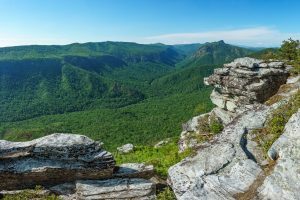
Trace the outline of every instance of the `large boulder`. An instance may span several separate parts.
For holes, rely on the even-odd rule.
[[[111,177],[112,175],[115,164],[112,154],[102,149],[99,143],[94,141],[87,137],[82,135],[57,133],[27,142],[11,142],[3,140],[0,141],[0,190],[10,190],[34,187],[36,185],[44,185],[48,186],[83,179],[101,179]]]
[[[272,61],[264,62],[266,61],[246,57],[244,58],[239,58],[230,63],[224,65],[224,67],[219,69],[215,69],[214,74],[204,80],[207,85],[211,85],[216,87],[211,95],[212,102],[220,108],[233,112],[239,107],[249,104],[264,102],[278,91],[279,87],[286,82],[288,75],[285,63],[277,61]]]
[[[299,200],[300,198],[299,193],[300,195],[300,172],[299,168],[300,164],[300,108],[297,113],[292,116],[286,125],[284,133],[274,142],[269,151],[270,158],[274,159],[278,158],[275,167],[273,171],[270,175],[265,178],[263,185],[259,189],[259,194],[261,199],[266,199]]]

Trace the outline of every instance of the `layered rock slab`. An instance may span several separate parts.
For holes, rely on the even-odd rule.
[[[211,85],[215,88],[211,95],[211,99],[214,104],[223,109],[234,113],[238,107],[245,105],[257,103],[262,103],[276,93],[281,85],[285,83],[288,77],[287,67],[284,62],[274,61],[270,61],[266,62],[261,60],[246,57],[235,59],[232,63],[224,64],[224,68],[215,69],[214,74],[205,79],[204,81],[207,85]]]
[[[122,200],[126,199],[135,200],[152,200],[156,199],[156,195],[155,184],[148,180],[137,178],[118,178],[114,179],[104,180],[99,180],[95,181],[95,180],[89,181],[91,180],[76,181],[76,193],[77,199],[91,200],[112,199],[116,200],[118,199]]]
[[[12,142],[1,140],[0,143],[0,190],[11,190],[34,187],[36,185],[53,185],[65,182],[70,182],[82,179],[101,179],[111,177],[112,175],[115,164],[112,154],[102,149],[99,143],[94,141],[87,137],[82,135],[67,134],[57,133],[27,142]]]
[[[209,115],[208,119],[214,118],[225,126],[237,117],[237,116],[250,109],[253,104],[257,104],[265,102],[266,100],[277,92],[281,85],[287,81],[288,73],[288,66],[286,66],[284,62],[276,61],[264,61],[252,58],[245,57],[236,59],[232,62],[224,65],[223,68],[214,69],[214,74],[204,79],[205,84],[215,87],[210,96],[212,103],[217,106],[209,113],[203,114],[195,117],[183,125],[183,130],[180,137],[179,151],[182,152],[188,148],[193,148],[198,146],[198,142],[194,137],[203,134],[199,129],[202,124],[198,122]]]

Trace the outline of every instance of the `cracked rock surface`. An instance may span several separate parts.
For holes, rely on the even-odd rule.
[[[288,122],[285,127],[284,133],[274,142],[269,151],[269,155],[271,155],[271,158],[278,157],[275,167],[272,173],[268,176],[266,178],[263,184],[259,189],[259,195],[261,199],[284,200],[300,200],[300,108],[297,113],[292,116]]]
[[[215,70],[213,75],[205,79],[205,83],[214,87],[211,97],[212,102],[217,106],[209,113],[200,115],[195,117],[183,126],[183,131],[181,135],[180,148],[192,147],[196,149],[195,155],[185,159],[170,168],[168,172],[168,183],[173,189],[177,198],[181,200],[186,199],[190,200],[203,199],[215,200],[218,199],[233,199],[246,192],[251,191],[257,182],[258,178],[264,174],[261,165],[265,161],[260,151],[257,146],[258,145],[248,133],[253,130],[262,128],[274,109],[282,104],[287,102],[291,95],[289,95],[281,101],[270,106],[261,104],[276,93],[282,84],[286,83],[288,75],[287,67],[283,62],[277,61],[263,62],[265,61],[249,58],[239,58],[219,69]],[[300,144],[297,139],[293,141],[294,145],[290,145],[292,139],[288,143],[286,137],[282,136],[283,138],[274,144],[270,151],[270,155],[280,156],[284,157],[275,168],[274,173],[266,178],[264,185],[260,189],[260,197],[264,199],[281,199],[276,197],[277,189],[279,194],[283,193],[289,199],[299,199],[300,197],[296,198],[286,188],[293,184],[292,189],[295,193],[300,191],[299,182],[299,176],[290,179],[290,184],[288,176],[299,174],[298,152],[300,152],[297,148]],[[208,142],[196,144],[187,139],[190,133],[198,133],[200,122],[207,115],[209,120],[212,116],[218,117],[225,127],[222,132],[216,135]],[[296,88],[290,91],[297,91],[297,79],[290,80]],[[298,127],[289,128],[300,133]],[[288,167],[292,167],[290,173],[285,174]],[[274,184],[281,181],[280,188]],[[291,157],[297,158],[288,160],[286,157]],[[273,197],[270,193],[274,193]],[[264,180],[260,182],[262,184]]]
[[[57,133],[27,142],[12,142],[1,140],[0,143],[0,189],[12,190],[32,187],[36,185],[50,185],[82,179],[93,179],[106,178],[112,175],[115,164],[112,154],[102,149],[98,143],[85,136],[81,135],[67,134]]]
[[[120,199],[124,200],[145,199],[156,199],[156,184],[148,180],[153,176],[154,170],[152,165],[146,165],[142,163],[127,163],[119,166],[115,166],[115,161],[112,154],[102,149],[100,143],[82,135],[57,133],[34,140],[26,142],[11,142],[0,139],[0,195],[15,194],[22,192],[22,189],[27,189],[34,188],[37,184],[46,188],[43,192],[56,194],[62,199],[66,200],[85,199]]]
[[[250,130],[262,127],[270,110],[269,107],[261,105],[253,105],[253,108],[238,117],[232,122],[218,135],[209,143],[206,143],[197,151],[196,156],[187,158],[173,166],[169,170],[169,183],[173,189],[178,199],[234,199],[234,195],[245,191],[250,187],[257,177],[262,171],[251,151],[247,147],[247,134]]]

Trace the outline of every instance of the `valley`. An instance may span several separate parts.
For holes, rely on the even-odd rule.
[[[122,42],[110,42],[75,44],[60,46],[27,46],[0,48],[0,80],[1,84],[0,93],[0,138],[16,141],[22,141],[37,138],[55,132],[63,132],[83,134],[100,141],[104,142],[106,148],[111,150],[122,144],[129,142],[140,145],[145,144],[152,144],[164,138],[177,136],[181,129],[181,124],[186,121],[192,116],[210,111],[213,106],[209,98],[211,87],[203,85],[203,78],[211,74],[216,67],[235,58],[246,56],[255,52],[254,50],[238,47],[220,41],[211,43],[183,45],[166,45],[160,44],[146,45]]]

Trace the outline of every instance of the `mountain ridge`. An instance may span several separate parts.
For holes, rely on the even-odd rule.
[[[97,43],[74,44],[66,46],[35,46],[31,50],[31,46],[12,48],[0,48],[0,80],[1,84],[0,93],[1,97],[0,112],[0,135],[18,140],[24,140],[27,131],[31,133],[29,139],[37,137],[43,132],[44,128],[33,130],[40,117],[51,119],[53,115],[68,115],[74,112],[88,113],[98,110],[89,116],[96,118],[102,111],[108,116],[107,120],[114,116],[108,112],[120,113],[119,119],[126,122],[134,127],[140,122],[128,121],[127,115],[120,114],[129,109],[132,116],[140,116],[135,120],[141,120],[151,124],[155,121],[160,127],[161,136],[165,135],[170,136],[178,132],[181,123],[196,110],[200,112],[206,111],[211,105],[208,99],[211,88],[203,85],[202,78],[211,74],[216,66],[212,60],[197,56],[197,60],[202,61],[185,65],[181,65],[202,48],[206,48],[214,43],[173,46],[160,44],[146,45],[133,43],[111,42]],[[69,123],[67,118],[63,116],[57,124],[64,124],[59,126],[53,125],[52,132],[63,131],[82,133],[89,129],[87,120],[80,123],[83,128],[74,128],[75,126]],[[143,135],[147,133],[151,135],[154,128],[146,126],[132,132],[142,135],[133,140],[134,135],[130,135],[130,140],[125,136],[126,140],[140,142]],[[142,118],[142,110],[158,107],[157,119],[151,118]],[[122,127],[121,133],[126,134],[129,125],[122,124],[115,125]],[[20,120],[30,120],[26,127],[17,125]],[[160,107],[165,105],[174,104],[173,110],[165,110]],[[174,115],[176,127],[171,127],[170,115]],[[214,47],[213,51],[222,51],[224,44]],[[160,117],[165,118],[169,122],[165,124],[158,123]],[[99,138],[102,134],[96,131],[90,137]],[[175,114],[176,110],[183,110],[188,109],[185,114]],[[229,58],[241,56],[233,51]],[[189,99],[191,106],[184,105],[184,101]],[[237,47],[225,44],[227,48],[237,49]],[[104,130],[100,123],[97,129]],[[203,95],[203,99],[199,102],[198,97]],[[169,133],[161,133],[167,129]],[[162,137],[152,137],[157,140]],[[116,142],[110,140],[110,144]]]

